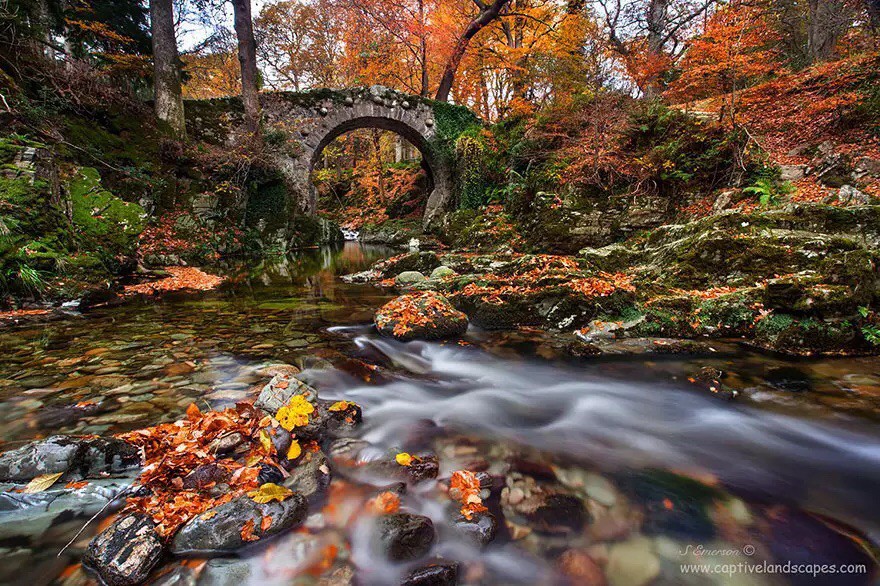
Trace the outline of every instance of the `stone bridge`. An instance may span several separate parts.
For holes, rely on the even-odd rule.
[[[452,196],[452,175],[450,164],[436,149],[437,127],[434,106],[435,102],[420,97],[407,95],[380,86],[339,90],[323,89],[300,93],[284,92],[262,93],[261,98],[263,121],[267,142],[279,147],[272,149],[276,165],[284,177],[294,208],[312,214],[316,213],[316,190],[311,180],[311,173],[324,148],[336,138],[349,131],[365,128],[377,128],[394,132],[413,144],[421,152],[431,185],[424,220],[426,226],[445,209]],[[243,114],[240,100],[235,97],[202,101],[191,101],[186,104],[188,129],[194,136],[220,144],[233,144],[243,130]]]

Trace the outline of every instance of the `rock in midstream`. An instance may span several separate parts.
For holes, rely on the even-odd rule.
[[[457,562],[450,562],[438,561],[418,568],[410,572],[401,582],[401,586],[453,586],[457,584],[461,565]]]
[[[149,517],[137,515],[128,515],[119,519],[90,542],[83,559],[84,565],[96,572],[104,583],[110,586],[130,586],[144,582],[152,569],[160,560],[164,546],[155,529],[155,525]]]
[[[404,561],[417,559],[428,553],[435,539],[435,530],[432,522],[429,517],[403,512],[400,512],[381,516],[375,520],[375,527],[382,554],[389,559],[395,561]]]
[[[234,551],[248,544],[241,536],[241,530],[249,520],[254,524],[253,536],[265,538],[301,524],[307,516],[308,506],[305,497],[299,494],[294,494],[281,502],[274,501],[267,504],[259,504],[247,496],[241,496],[229,502],[213,508],[195,517],[183,526],[174,537],[171,546],[172,553],[180,555],[191,554],[214,556]],[[261,529],[261,522],[264,516],[271,518],[271,525],[265,530]]]
[[[307,499],[309,505],[317,505],[324,497],[331,481],[331,472],[329,462],[322,451],[304,453],[301,462],[290,471],[290,475],[282,484]]]
[[[299,440],[308,440],[322,441],[327,433],[332,414],[327,409],[333,402],[319,401],[317,391],[299,379],[280,374],[274,377],[262,390],[254,405],[271,416],[275,416],[280,408],[288,405],[293,397],[299,395],[314,406],[314,410],[309,416],[308,425],[296,427],[293,431]]]
[[[484,546],[490,543],[496,537],[498,525],[496,518],[490,512],[476,513],[470,521],[461,515],[456,516],[453,521],[452,526],[457,533],[473,543],[475,545]]]

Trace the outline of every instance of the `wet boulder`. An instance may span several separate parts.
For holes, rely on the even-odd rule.
[[[726,400],[733,400],[739,395],[738,391],[728,386],[722,382],[726,375],[723,371],[707,365],[691,375],[688,380],[693,384],[703,389],[717,397]]]
[[[583,501],[569,489],[541,476],[536,472],[535,476],[513,472],[506,478],[506,486],[501,492],[501,504],[507,518],[523,524],[540,533],[560,535],[575,534],[581,532],[590,518]]]
[[[291,470],[290,475],[282,484],[305,498],[310,505],[318,503],[325,495],[332,479],[329,461],[322,451],[312,452],[306,451],[297,461],[297,465]]]
[[[365,481],[372,479],[381,479],[384,483],[392,479],[398,479],[411,484],[415,484],[437,478],[439,471],[439,462],[436,456],[432,454],[422,454],[412,457],[411,462],[407,465],[400,464],[393,455],[375,460],[371,460],[364,463],[355,463],[354,475]]]
[[[311,441],[309,440],[322,441],[326,435],[331,418],[327,403],[319,401],[317,391],[297,378],[291,378],[284,375],[277,375],[263,388],[254,406],[275,417],[282,407],[289,405],[294,397],[300,396],[313,406],[314,410],[308,414],[308,423],[294,428],[291,432],[300,440]],[[289,438],[279,431],[272,434],[275,446],[289,446]]]
[[[435,530],[432,522],[429,517],[403,512],[399,512],[379,517],[375,520],[375,537],[383,555],[393,561],[405,561],[417,559],[427,554],[435,539]]]
[[[476,513],[470,520],[461,515],[456,516],[451,525],[457,533],[467,540],[475,545],[481,546],[485,546],[494,540],[497,534],[498,524],[496,518],[490,512]]]
[[[13,482],[28,482],[39,475],[62,473],[70,469],[74,464],[80,449],[79,443],[76,439],[64,436],[53,436],[44,440],[32,442],[18,449],[6,452],[0,455],[0,481]]]
[[[343,436],[352,433],[363,421],[361,407],[355,403],[344,401],[320,400],[319,398],[318,403],[322,409],[327,411],[328,415],[327,420],[327,431],[332,436]]]
[[[433,292],[423,292],[419,294],[404,295],[390,302],[378,310],[373,320],[381,334],[403,341],[418,340],[436,340],[461,336],[468,330],[468,317],[454,308],[445,297]]]
[[[458,582],[460,570],[460,564],[457,562],[449,562],[439,561],[415,569],[405,576],[401,583],[401,586],[455,586]]]
[[[413,252],[396,256],[377,263],[374,268],[382,272],[383,276],[387,278],[401,273],[410,271],[424,273],[429,273],[440,265],[440,261],[436,253],[424,251],[415,251]]]
[[[301,524],[307,516],[308,506],[305,496],[294,494],[281,502],[273,501],[266,504],[257,503],[248,496],[241,496],[193,518],[180,529],[172,541],[171,550],[175,555],[192,554],[210,556],[219,555],[237,550],[249,544],[242,536],[242,528],[249,522],[253,524],[253,537],[266,538]],[[272,523],[265,529],[261,528],[263,517],[269,517]]]
[[[163,552],[163,544],[155,529],[153,521],[147,517],[138,515],[129,515],[121,518],[93,539],[89,544],[83,559],[83,564],[98,574],[103,582],[109,586],[128,586],[144,582],[152,569],[159,561]]]
[[[317,402],[317,391],[298,379],[284,374],[277,374],[262,389],[256,401],[254,406],[274,416],[280,408],[286,406],[295,395],[302,395],[311,403]]]
[[[93,477],[108,474],[118,474],[138,468],[141,464],[138,450],[133,446],[115,438],[80,438],[72,436],[53,436],[44,440],[32,442],[22,447],[0,455],[0,481],[15,482],[27,482],[38,476],[46,474],[68,473],[79,478]]]

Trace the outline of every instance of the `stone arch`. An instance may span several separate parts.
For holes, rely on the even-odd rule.
[[[316,212],[316,189],[311,180],[311,173],[324,148],[336,138],[350,131],[365,128],[376,128],[396,133],[411,143],[421,153],[433,187],[427,200],[424,224],[428,226],[447,205],[451,198],[453,176],[448,162],[437,150],[433,143],[437,133],[433,107],[429,101],[397,92],[380,86],[339,91],[321,90],[299,94],[266,94],[263,98],[264,120],[267,126],[282,131],[291,143],[287,153],[278,157],[278,165],[283,173],[296,207],[311,214]]]

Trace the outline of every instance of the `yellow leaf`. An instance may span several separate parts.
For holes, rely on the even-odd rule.
[[[261,429],[259,435],[260,444],[268,454],[272,453],[273,444],[271,439],[268,433],[265,429]]]
[[[346,401],[339,401],[330,406],[328,409],[330,412],[334,412],[345,411],[351,407],[353,403]]]
[[[63,472],[61,473],[40,475],[30,481],[23,490],[23,493],[29,494],[32,493],[38,493],[46,490],[52,486],[63,474]]]
[[[297,395],[292,397],[288,405],[280,408],[276,414],[276,418],[285,430],[290,431],[297,427],[301,427],[307,425],[309,421],[308,415],[314,412],[314,406],[310,403],[301,395]]]
[[[293,460],[299,457],[302,453],[302,448],[297,440],[293,440],[289,448],[287,453],[287,457],[289,460]]]
[[[293,492],[285,487],[272,483],[262,484],[259,489],[248,493],[249,497],[256,502],[262,504],[266,504],[274,500],[281,502],[293,495]]]
[[[410,454],[406,453],[398,453],[395,459],[398,464],[402,466],[409,466],[412,464],[413,458]]]

